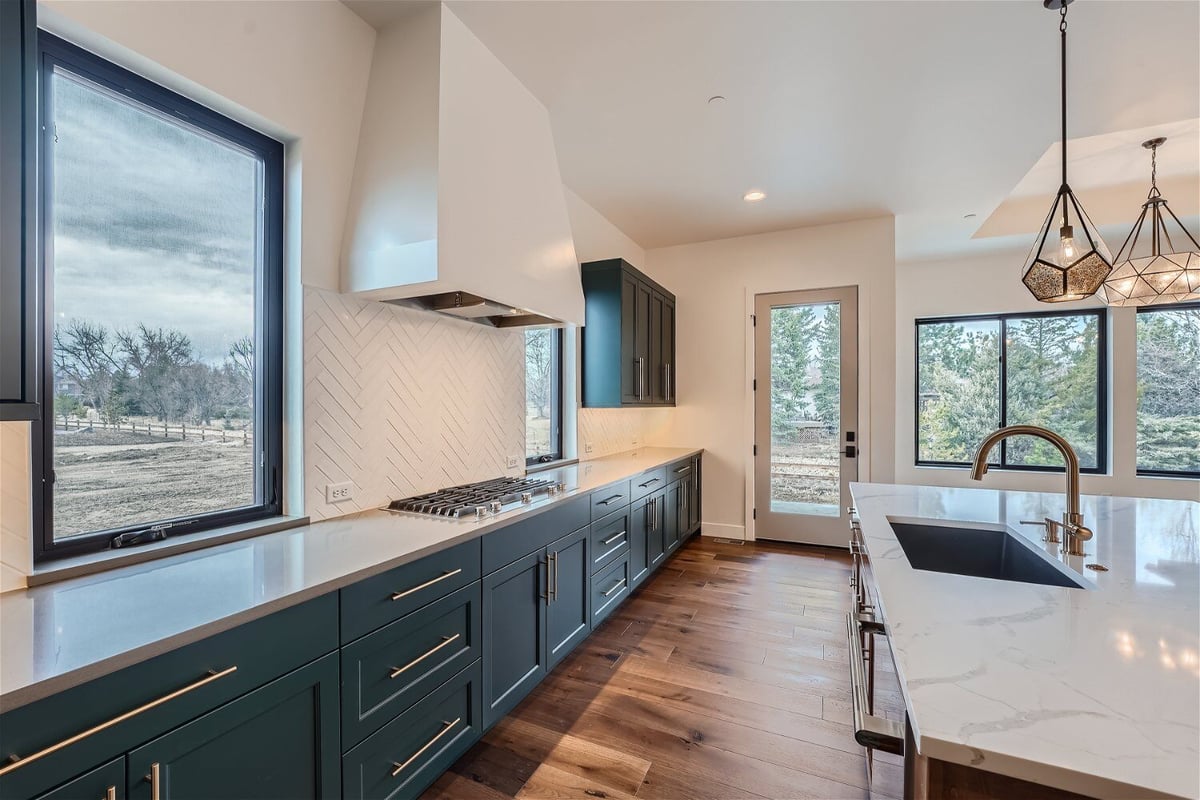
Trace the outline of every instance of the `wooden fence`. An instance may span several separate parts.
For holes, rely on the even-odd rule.
[[[249,445],[251,440],[248,429],[235,430],[206,428],[202,426],[170,425],[165,423],[132,421],[117,423],[111,423],[101,420],[85,420],[67,417],[55,420],[55,430],[110,430],[115,432],[126,431],[165,439],[176,438],[184,442],[189,438],[200,441],[240,442],[244,445]]]

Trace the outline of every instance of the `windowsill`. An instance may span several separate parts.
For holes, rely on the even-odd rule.
[[[529,464],[526,468],[526,474],[532,474],[573,465],[579,462],[579,458],[573,458],[569,459],[560,459],[552,462]]]
[[[281,516],[217,528],[180,538],[142,545],[126,550],[109,550],[50,561],[36,567],[27,579],[28,586],[32,587],[163,558],[261,535],[287,530],[309,524],[307,516]]]

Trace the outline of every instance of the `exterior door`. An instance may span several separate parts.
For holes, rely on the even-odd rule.
[[[858,439],[857,288],[840,288],[757,295],[755,303],[755,442],[754,497],[755,537],[845,547],[850,483],[858,478],[857,457],[863,443]]]

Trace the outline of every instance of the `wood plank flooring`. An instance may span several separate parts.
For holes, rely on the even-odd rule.
[[[425,793],[426,800],[500,800],[504,798],[702,800],[898,797],[902,794],[902,762],[895,756],[875,754],[873,779],[869,781],[863,751],[853,740],[844,620],[849,607],[849,556],[839,551],[771,543],[737,545],[694,537],[531,693]],[[885,649],[881,649],[875,711],[902,721],[903,705]]]

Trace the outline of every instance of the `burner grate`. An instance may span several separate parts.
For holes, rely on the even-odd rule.
[[[502,506],[522,502],[525,493],[533,497],[552,494],[560,485],[555,480],[508,477],[502,477],[485,481],[447,488],[434,492],[394,501],[388,505],[388,510],[403,511],[449,517],[476,516],[478,508],[493,509],[493,504],[498,503]]]

